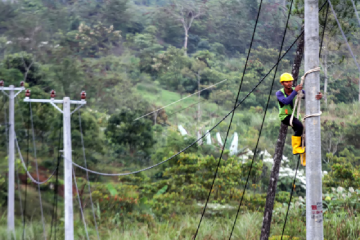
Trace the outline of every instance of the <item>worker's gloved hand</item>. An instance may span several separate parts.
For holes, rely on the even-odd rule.
[[[302,90],[302,84],[297,85],[295,88],[296,93],[297,92],[301,90]]]
[[[322,98],[322,93],[320,91],[316,96],[317,101],[318,100],[321,100]]]

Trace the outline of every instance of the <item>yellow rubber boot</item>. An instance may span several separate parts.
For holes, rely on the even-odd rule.
[[[293,154],[301,154],[305,152],[305,148],[303,149],[301,145],[302,144],[301,140],[301,136],[292,136],[292,142]]]
[[[300,153],[301,164],[304,166],[306,166],[306,153],[305,152],[301,154]]]

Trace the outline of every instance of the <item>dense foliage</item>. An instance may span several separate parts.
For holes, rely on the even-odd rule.
[[[163,164],[142,173],[119,177],[107,177],[91,174],[75,168],[78,191],[74,196],[81,200],[74,205],[84,207],[91,238],[96,239],[95,222],[91,212],[93,208],[102,239],[118,239],[120,233],[129,239],[190,239],[195,232],[199,217],[210,192],[210,198],[201,239],[222,239],[230,230],[241,198],[243,200],[235,234],[238,239],[258,239],[272,164],[272,157],[280,125],[275,92],[282,87],[278,81],[281,72],[291,72],[296,44],[280,63],[277,73],[272,72],[248,97],[235,112],[228,140],[224,145],[229,117],[198,143],[192,143],[222,119],[233,107],[241,83],[240,99],[246,96],[274,65],[277,59],[290,0],[272,0],[264,1],[248,64],[243,72],[260,1],[246,0],[103,0],[77,1],[20,0],[0,2],[0,78],[5,84],[18,86],[21,80],[31,91],[31,98],[50,98],[49,91],[55,89],[58,100],[66,96],[79,101],[81,90],[86,91],[87,105],[73,114],[71,120],[73,161],[90,169],[108,173],[132,172],[164,161],[191,144],[190,148]],[[360,163],[359,77],[357,69],[345,45],[334,18],[330,13],[327,22],[325,8],[320,14],[321,35],[326,23],[321,56],[321,88],[324,93],[321,118],[324,203],[325,239],[354,239],[360,235],[360,227],[356,217],[359,213]],[[35,177],[35,160],[39,161],[40,181],[45,180],[60,162],[58,182],[55,177],[41,187],[45,219],[50,221],[53,215],[53,192],[58,198],[58,216],[54,218],[62,235],[63,184],[62,137],[62,116],[51,104],[23,103],[24,93],[20,93],[16,100],[15,124],[16,134],[24,161],[30,160],[30,173]],[[279,239],[298,158],[292,156],[289,128],[280,175],[273,220],[273,239]],[[19,189],[23,202],[26,188],[27,208],[24,218],[29,221],[29,239],[41,239],[42,227],[36,224],[41,218],[38,209],[37,188],[28,181],[19,156],[16,162]],[[305,196],[306,192],[305,169],[300,168],[286,233],[289,239],[303,239],[305,235]],[[7,164],[8,100],[6,95],[1,94],[0,113],[0,207],[5,213],[7,197]],[[360,54],[360,37],[351,1],[334,1],[333,4],[355,54]],[[283,49],[287,49],[300,33],[303,22],[304,0],[295,0]],[[86,239],[80,213],[74,209],[77,239]],[[263,117],[266,112],[266,116],[257,152],[252,152],[256,145]],[[18,198],[16,204],[17,219],[22,219]],[[249,174],[249,183],[244,196],[244,184]],[[222,147],[225,149],[222,160],[218,161]],[[218,162],[219,167],[216,179],[212,185]],[[92,191],[91,200],[88,190],[89,182]],[[255,160],[251,169],[251,161],[255,153]],[[274,88],[270,89],[273,78]],[[269,93],[270,101],[266,110]]]

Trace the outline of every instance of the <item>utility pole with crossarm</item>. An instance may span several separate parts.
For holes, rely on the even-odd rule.
[[[15,225],[15,220],[14,216],[15,212],[15,109],[14,111],[15,105],[15,97],[21,92],[26,89],[24,87],[24,82],[20,82],[20,87],[14,87],[14,85],[10,85],[9,87],[4,87],[4,81],[0,81],[0,89],[9,99],[9,142],[8,149],[9,153],[8,162],[8,166],[9,170],[8,175],[8,195],[7,224],[8,232],[14,235]],[[9,94],[5,92],[5,91],[9,91]],[[15,91],[19,91],[16,94]]]
[[[51,99],[30,99],[30,90],[26,90],[26,97],[24,100],[24,102],[50,103],[59,111],[63,114],[63,127],[64,161],[64,183],[65,213],[65,240],[74,240],[74,234],[73,211],[73,189],[72,178],[73,174],[72,157],[71,130],[71,114],[73,113],[86,104],[86,94],[83,90],[81,93],[81,100],[79,101],[70,100],[70,97],[64,97],[63,100],[55,100],[56,93],[53,89],[51,92]],[[71,112],[70,108],[71,104],[79,105],[75,110]],[[55,104],[63,104],[63,108],[62,110]]]

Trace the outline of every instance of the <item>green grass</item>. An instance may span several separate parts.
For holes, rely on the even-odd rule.
[[[156,222],[152,224],[148,224],[139,222],[127,222],[116,224],[109,223],[101,223],[99,227],[100,238],[104,240],[116,240],[120,239],[143,240],[159,240],[192,239],[196,231],[199,222],[200,216],[186,215],[184,216],[174,216],[171,220],[163,222]],[[324,219],[324,235],[325,239],[359,239],[360,231],[360,223],[355,217],[349,218],[344,218],[333,215]],[[207,217],[203,219],[197,238],[199,240],[224,240],[229,238],[234,221],[234,216],[227,218],[211,218]],[[235,240],[259,240],[262,223],[262,213],[258,212],[250,213],[240,214],[237,220],[232,237]],[[293,239],[306,240],[306,235],[305,223],[301,221],[299,217],[294,214],[290,214],[284,236],[285,235],[290,237],[285,239]],[[44,239],[42,225],[39,221],[28,223],[26,227],[26,240],[35,240]],[[82,240],[86,240],[86,234],[81,221],[75,220],[75,239]],[[281,236],[283,221],[277,224],[272,223],[271,230],[271,235],[277,240],[276,236]],[[5,223],[6,214],[1,217],[0,234],[0,239],[7,239],[6,221]],[[89,239],[93,240],[97,239],[96,231],[88,220]],[[63,223],[61,221],[57,233],[57,239],[64,239]],[[22,228],[20,222],[17,222],[16,239],[22,239]],[[47,222],[46,229],[46,233],[48,238],[50,233],[50,222]]]

